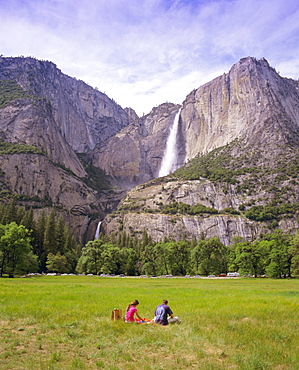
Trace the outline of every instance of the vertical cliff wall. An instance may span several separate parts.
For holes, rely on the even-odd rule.
[[[241,60],[232,67],[228,74],[224,74],[190,93],[184,102],[181,114],[182,126],[182,133],[186,147],[186,160],[190,160],[199,154],[207,153],[213,149],[228,144],[237,138],[244,139],[246,143],[262,144],[263,141],[270,142],[277,142],[277,140],[286,140],[285,133],[289,135],[291,131],[297,132],[299,125],[299,104],[298,85],[294,84],[294,81],[283,78],[271,67],[265,59],[258,60],[248,57]]]
[[[68,76],[62,73],[53,63],[45,61],[40,61],[33,58],[4,58],[0,57],[0,79],[11,80],[15,81],[23,87],[25,91],[37,96],[46,98],[50,101],[53,111],[53,116],[56,124],[68,144],[77,152],[82,153],[94,148],[96,144],[104,141],[118,132],[129,123],[128,115],[119,105],[114,102],[103,93],[89,86],[84,82]]]

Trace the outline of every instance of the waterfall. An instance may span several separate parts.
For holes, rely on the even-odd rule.
[[[97,224],[97,228],[95,234],[95,239],[98,239],[100,231],[100,228],[102,221],[99,221],[98,226]]]
[[[175,116],[172,128],[171,129],[167,140],[166,147],[163,158],[161,163],[161,167],[159,173],[159,177],[165,176],[174,171],[177,169],[177,149],[176,147],[177,141],[176,141],[178,129],[180,113],[181,111],[181,107]]]

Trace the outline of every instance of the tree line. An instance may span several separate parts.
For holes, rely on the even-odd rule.
[[[100,234],[99,240],[89,241],[83,249],[76,268],[77,273],[106,274],[147,275],[159,276],[164,275],[176,275],[197,274],[207,276],[212,274],[216,275],[233,271],[245,275],[249,274],[255,276],[265,275],[277,278],[299,276],[299,233],[294,236],[285,233],[280,230],[276,230],[270,234],[261,235],[258,239],[252,242],[246,241],[241,238],[235,238],[231,245],[226,246],[217,238],[185,240],[176,241],[165,238],[163,242],[153,242],[144,229],[141,239],[132,237],[124,231],[120,232],[116,241],[111,241],[107,236]]]
[[[30,272],[46,272],[92,274],[122,274],[131,276],[146,275],[205,275],[215,275],[235,271],[243,275],[249,274],[255,276],[264,275],[277,278],[284,277],[299,276],[299,233],[295,235],[290,235],[278,230],[262,235],[252,242],[236,237],[231,245],[226,246],[217,238],[205,239],[202,234],[196,239],[189,240],[185,239],[177,241],[165,238],[158,242],[152,240],[145,230],[140,236],[129,234],[122,230],[118,232],[117,236],[110,237],[101,233],[98,239],[90,241],[82,248],[71,234],[61,215],[56,216],[53,208],[47,215],[43,209],[35,221],[33,217],[33,210],[17,207],[15,202],[0,205],[0,276],[7,275],[11,276],[24,274]]]

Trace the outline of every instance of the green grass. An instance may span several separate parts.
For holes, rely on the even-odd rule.
[[[76,276],[48,276],[23,279],[0,279],[0,369],[112,369],[238,369],[251,370],[268,369],[299,369],[299,280],[241,279],[191,279],[177,278],[165,279],[107,278]],[[122,322],[112,322],[110,318],[111,310],[116,307],[125,310],[125,306],[133,299],[139,299],[138,313],[143,317],[152,318],[154,309],[164,298],[168,299],[172,309],[182,320],[182,324],[163,327],[152,325],[129,325]]]

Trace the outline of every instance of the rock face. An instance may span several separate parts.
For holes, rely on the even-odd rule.
[[[223,243],[230,244],[234,236],[239,236],[252,241],[261,233],[269,232],[273,226],[292,233],[299,227],[297,218],[298,208],[288,215],[271,219],[271,212],[279,212],[282,204],[298,204],[299,200],[298,168],[296,164],[299,159],[299,82],[280,77],[265,59],[243,58],[231,68],[230,72],[202,86],[188,95],[182,106],[177,139],[178,153],[181,153],[180,162],[191,162],[185,165],[186,170],[178,171],[177,175],[153,181],[133,188],[122,201],[117,213],[105,220],[102,227],[112,234],[119,224],[128,233],[133,232],[142,233],[145,228],[154,240],[160,240],[165,236],[177,239],[205,236],[210,237],[218,236]],[[164,213],[167,206],[180,202],[192,206],[199,204],[216,210],[217,214],[186,215],[178,211],[171,215]],[[262,221],[248,219],[246,211],[258,206],[263,207],[267,206],[272,207],[259,216]],[[214,170],[214,181],[209,179]],[[208,158],[207,153],[215,153]],[[160,164],[161,154],[156,164]],[[198,179],[194,181],[185,180],[193,178]],[[225,174],[229,171],[231,179]],[[182,152],[186,156],[182,161]],[[184,180],[184,172],[188,175]],[[197,163],[202,159],[201,166]]]
[[[190,240],[194,237],[198,240],[200,237],[209,238],[218,237],[223,244],[229,245],[234,237],[242,237],[248,240],[254,240],[262,230],[258,227],[255,222],[247,220],[241,217],[236,217],[224,215],[209,217],[191,216],[176,216],[176,217],[160,214],[139,214],[129,213],[124,215],[121,220],[114,218],[110,220],[109,215],[106,221],[105,231],[110,234],[113,234],[116,227],[119,227],[120,222],[124,225],[124,229],[128,235],[132,228],[140,238],[145,228],[154,241],[163,241],[165,237],[169,239],[173,239],[182,240],[182,236]],[[265,226],[264,230],[268,231]]]
[[[113,234],[115,230],[118,230],[120,223],[128,234],[132,229],[136,233],[141,235],[145,228],[154,241],[162,241],[164,237],[179,239],[183,238],[192,239],[192,237],[219,237],[224,244],[229,244],[234,236],[242,236],[248,239],[252,239],[260,233],[260,228],[253,222],[243,217],[224,214],[215,215],[195,216],[177,214],[171,215],[161,212],[161,207],[176,201],[191,205],[198,204],[202,204],[207,207],[214,207],[218,210],[243,204],[242,197],[235,194],[231,188],[229,192],[224,193],[220,186],[216,186],[209,181],[203,179],[200,181],[155,181],[146,185],[139,185],[132,189],[122,201],[120,205],[120,213],[115,215],[106,217],[102,227],[109,234]]]
[[[128,116],[126,112],[118,105],[101,92],[94,89],[83,82],[70,77],[64,74],[51,62],[41,61],[31,58],[0,58],[0,80],[13,80],[23,87],[24,90],[34,95],[48,99],[50,101],[55,122],[66,142],[78,153],[84,153],[94,148],[96,144],[104,141],[115,134],[129,123]]]
[[[145,229],[154,241],[162,241],[165,237],[180,240],[184,238],[191,239],[218,237],[223,244],[229,245],[236,236],[252,241],[262,234],[268,233],[271,221],[255,221],[248,219],[244,213],[237,211],[242,207],[249,209],[251,205],[262,206],[267,203],[268,199],[271,195],[261,185],[257,185],[255,194],[249,196],[236,190],[238,185],[229,185],[221,182],[216,185],[205,179],[190,181],[177,180],[164,178],[134,187],[121,202],[117,212],[105,218],[101,228],[107,233],[113,235],[120,227],[129,234],[133,233],[140,236]],[[199,205],[214,209],[216,214],[203,213],[199,215],[182,214],[178,212],[171,214],[164,212],[166,207],[175,203],[181,203],[192,206]],[[274,226],[290,233],[295,233],[299,226],[297,214],[288,216],[279,220]],[[285,197],[295,203],[299,203],[299,183],[293,186],[293,200],[287,193]]]
[[[178,167],[195,157],[209,152],[214,149],[225,145],[237,139],[242,140],[245,146],[253,145],[261,147],[265,144],[283,145],[298,140],[299,112],[298,82],[280,77],[265,59],[244,58],[234,65],[229,72],[200,87],[189,94],[184,102],[181,110],[177,140]],[[99,145],[94,149],[93,162],[96,166],[100,166],[119,183],[125,182],[131,186],[156,178],[158,175],[169,131],[179,107],[172,104],[164,104],[151,111],[148,115],[137,120],[135,115],[131,118],[131,124],[106,141],[104,145]]]
[[[83,242],[93,237],[98,221],[115,210],[121,198],[125,196],[114,214],[106,217],[101,228],[111,235],[121,228],[129,232],[142,233],[145,228],[156,241],[166,236],[176,239],[218,236],[225,244],[229,244],[235,235],[253,240],[258,234],[267,232],[275,226],[292,233],[298,227],[299,193],[299,82],[280,77],[265,59],[244,58],[234,65],[229,72],[191,92],[181,106],[169,103],[153,108],[150,114],[139,118],[131,108],[123,109],[104,94],[80,81],[65,75],[52,63],[28,58],[0,58],[0,81],[13,81],[27,93],[4,104],[0,102],[1,190],[27,201],[26,205],[47,204],[61,210],[76,234]],[[177,165],[182,167],[175,174],[157,179],[169,134],[176,114],[180,110],[175,146]],[[87,185],[92,165],[100,178],[102,169],[120,189],[99,191]],[[273,223],[268,210],[260,220],[247,217],[251,207],[271,205],[280,216]],[[193,214],[176,209],[173,214],[166,210],[180,204],[186,208],[198,205],[207,211]],[[283,216],[282,205],[298,205],[291,211],[285,207],[288,217]],[[79,157],[85,161],[83,166]]]
[[[1,141],[15,146],[17,153],[0,154],[1,182],[1,189],[4,194],[8,192],[17,196],[21,204],[34,207],[36,215],[39,211],[39,207],[54,207],[63,215],[65,220],[69,223],[72,234],[76,236],[79,242],[84,243],[90,233],[89,228],[95,228],[91,223],[91,216],[96,210],[101,219],[104,215],[97,192],[86,185],[83,180],[87,177],[87,173],[71,147],[66,143],[54,121],[50,104],[43,99],[36,102],[29,99],[20,99],[8,103],[0,111]]]
[[[148,181],[157,177],[165,148],[169,130],[173,122],[174,118],[180,107],[170,103],[166,103],[155,108],[147,115],[137,120],[133,117],[133,122],[114,136],[107,140],[105,144],[97,146],[93,151],[93,164],[104,169],[106,173],[112,177],[116,183],[126,186],[130,188],[134,185]]]
[[[261,145],[281,142],[282,146],[295,135],[298,142],[299,112],[299,97],[298,92],[299,86],[297,82],[281,77],[269,65],[265,59],[257,60],[253,58],[244,58],[234,65],[228,74],[223,75],[206,84],[189,94],[184,102],[181,114],[183,142],[185,142],[186,162],[199,154],[207,153],[213,149],[227,144],[238,138],[243,139],[246,145]]]
[[[69,169],[80,178],[86,177],[87,175],[80,161],[72,149],[63,138],[56,124],[52,114],[51,105],[43,99],[37,102],[23,99],[14,101],[8,104],[0,110],[0,116],[1,138],[6,142],[31,145],[37,147],[47,155],[50,160]]]
[[[24,92],[20,97],[13,97],[0,107],[0,139],[6,146],[0,155],[1,177],[1,190],[6,194],[14,194],[22,205],[34,206],[37,214],[39,207],[55,207],[70,224],[70,228],[80,241],[84,242],[94,235],[96,226],[95,217],[102,219],[105,213],[110,211],[120,199],[119,193],[107,192],[99,195],[97,191],[86,185],[88,178],[86,171],[75,152],[88,152],[97,144],[113,135],[129,123],[128,116],[124,110],[105,95],[82,82],[65,75],[52,63],[29,58],[0,58],[0,81],[13,82],[17,87],[21,86]],[[7,150],[7,145],[13,145],[13,151]],[[11,93],[2,89],[1,94]]]

